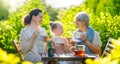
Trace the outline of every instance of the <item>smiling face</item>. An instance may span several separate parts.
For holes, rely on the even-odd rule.
[[[81,28],[85,26],[85,22],[80,20],[77,18],[76,17],[75,21],[74,21],[78,28]]]
[[[39,14],[37,16],[33,16],[34,23],[37,25],[40,25],[42,21],[42,13],[40,11]]]
[[[63,29],[62,25],[61,24],[57,24],[57,27],[56,28],[52,30],[55,35],[60,36],[61,36],[64,30]]]

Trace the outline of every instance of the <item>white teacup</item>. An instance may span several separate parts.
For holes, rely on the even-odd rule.
[[[76,38],[80,38],[83,33],[79,32],[76,32],[74,36]]]
[[[71,39],[75,42],[81,42],[83,40],[80,40],[81,36],[82,35],[87,33],[84,32],[75,32],[74,37]]]

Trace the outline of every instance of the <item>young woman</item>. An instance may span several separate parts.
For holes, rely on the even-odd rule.
[[[30,61],[34,63],[41,61],[41,57],[40,57],[39,53],[44,53],[44,49],[45,49],[43,45],[46,37],[47,37],[47,34],[45,29],[41,27],[40,26],[40,25],[42,21],[42,16],[43,18],[42,11],[39,9],[35,9],[31,10],[29,14],[24,18],[24,22],[23,22],[26,27],[22,29],[20,35],[20,39],[21,43],[20,43],[24,57],[24,60]]]

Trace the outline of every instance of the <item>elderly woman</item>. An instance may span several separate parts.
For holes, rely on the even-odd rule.
[[[78,15],[77,13],[74,19],[76,21],[74,21],[77,26],[78,30],[77,28],[76,31],[75,31],[72,39],[75,43],[77,45],[81,44],[79,45],[85,45],[85,53],[89,55],[93,55],[97,57],[101,56],[101,46],[102,44],[100,38],[99,33],[93,30],[94,29],[90,27],[89,24],[89,17],[87,13],[83,12],[79,12]]]
[[[20,39],[21,43],[20,43],[24,57],[24,60],[30,61],[34,63],[41,61],[41,57],[40,57],[39,53],[44,53],[45,52],[44,49],[45,49],[43,45],[47,36],[46,30],[44,28],[40,27],[40,25],[42,21],[42,16],[43,18],[42,11],[39,9],[34,9],[32,10],[31,10],[29,14],[24,18],[24,24],[26,27],[25,28],[21,30],[20,37]]]

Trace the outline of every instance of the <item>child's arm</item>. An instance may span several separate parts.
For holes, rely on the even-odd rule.
[[[75,42],[73,41],[71,43],[71,47],[70,49],[73,53],[75,50]]]
[[[65,41],[63,46],[65,53],[73,52],[70,50],[70,48],[69,44],[67,40],[67,39],[64,39],[64,41]]]

